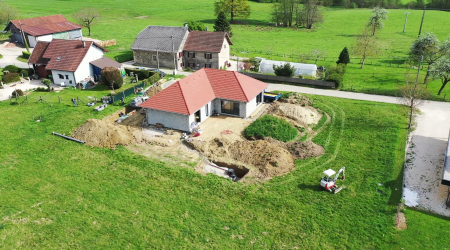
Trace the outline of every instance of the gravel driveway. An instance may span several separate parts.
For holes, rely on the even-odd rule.
[[[4,56],[0,60],[0,68],[3,68],[8,65],[14,65],[21,68],[29,68],[28,64],[17,60],[16,58],[22,54],[22,51],[26,51],[26,49],[18,47],[10,48],[5,48],[4,45],[0,46],[0,54]],[[32,49],[30,49],[31,53]]]

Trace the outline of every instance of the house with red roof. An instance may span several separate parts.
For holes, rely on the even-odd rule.
[[[97,67],[101,64],[96,63],[99,59],[103,58],[104,54],[108,50],[91,41],[54,39],[50,42],[39,41],[32,53],[28,61],[32,65],[39,76],[45,78],[51,75],[55,84],[66,86],[76,86],[77,83],[81,83],[87,78],[94,77],[95,73],[95,67]],[[117,67],[117,62],[110,60],[103,60],[100,67],[106,67],[109,61],[113,67]]]
[[[215,111],[221,114],[246,118],[264,101],[264,91],[269,85],[265,83],[237,72],[205,68],[203,68],[171,85],[143,103],[139,106],[146,109],[146,117],[148,124],[162,124],[167,127],[183,131],[192,131],[191,124],[195,123],[199,124],[209,118]]]
[[[234,45],[226,32],[191,31],[190,30],[183,49],[183,64],[185,68],[190,67],[191,69],[210,68],[218,69],[227,66],[229,63],[230,49],[230,45]]]
[[[53,39],[62,39],[73,40],[82,38],[82,26],[76,24],[69,21],[59,13],[58,15],[47,16],[24,19],[11,20],[6,26],[5,31],[11,31],[10,42],[17,42],[24,45],[24,37],[30,47],[34,48],[39,41],[44,41],[49,42]]]

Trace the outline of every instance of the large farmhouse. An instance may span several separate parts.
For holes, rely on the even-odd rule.
[[[222,114],[246,118],[263,102],[264,90],[267,88],[268,84],[236,72],[215,69],[203,68],[185,78],[178,81],[140,105],[142,107],[146,109],[147,121],[150,125],[159,123],[167,127],[184,131],[192,131],[191,124],[202,122],[212,115],[214,111]]]
[[[108,63],[117,68],[117,62],[110,60],[102,61],[100,65],[98,59],[103,58],[104,53],[108,51],[94,42],[77,40],[65,40],[55,39],[50,42],[38,42],[29,59],[28,63],[33,64],[34,69],[40,77],[48,77],[52,75],[54,83],[65,86],[76,86],[76,83],[81,83],[87,78],[94,77],[96,67],[103,67]]]
[[[218,69],[229,64],[230,45],[234,45],[226,32],[189,31],[187,26],[183,27],[159,26],[148,26],[138,34],[131,48],[133,50],[134,62],[138,64],[157,68],[162,67],[174,69],[182,69],[188,67],[192,69],[209,68],[213,68]]]
[[[45,16],[25,19],[12,20],[6,25],[5,31],[11,31],[10,41],[24,44],[24,37],[30,47],[34,48],[39,41],[44,41],[49,42],[53,39],[62,39],[73,40],[82,38],[82,27],[69,21],[64,16],[60,15]]]

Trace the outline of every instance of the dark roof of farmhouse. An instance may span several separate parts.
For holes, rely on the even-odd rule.
[[[161,26],[148,26],[138,34],[131,48],[133,50],[153,51],[166,52],[178,51],[182,49],[181,46],[183,42],[187,37],[188,33],[188,27]],[[172,43],[172,36],[173,38],[173,46]]]

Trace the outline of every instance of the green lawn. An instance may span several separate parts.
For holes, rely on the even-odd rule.
[[[233,183],[226,179],[210,175],[204,176],[190,168],[169,164],[140,156],[122,147],[112,150],[85,146],[51,135],[53,131],[69,135],[72,130],[90,118],[101,118],[122,107],[111,105],[103,112],[95,112],[86,106],[71,107],[70,99],[77,96],[83,99],[104,94],[103,90],[84,91],[67,89],[59,93],[34,93],[29,96],[29,103],[24,105],[12,105],[7,101],[0,103],[2,150],[0,157],[0,236],[3,248],[156,248],[243,248],[315,248],[328,249],[337,248],[370,249],[398,247],[398,241],[414,240],[414,246],[427,247],[427,238],[442,234],[438,227],[429,227],[422,239],[413,233],[421,230],[420,218],[413,216],[407,232],[396,232],[394,228],[395,204],[399,201],[401,193],[401,167],[403,162],[406,132],[405,110],[396,105],[312,96],[315,105],[331,115],[331,122],[321,125],[322,132],[314,138],[315,142],[325,147],[327,153],[316,159],[296,162],[297,169],[284,177],[277,177],[263,184]],[[335,196],[319,188],[320,173],[327,168],[337,169],[346,165],[347,171],[346,188]],[[446,220],[431,217],[435,224],[445,225]],[[437,248],[445,248],[444,241],[434,242]],[[52,103],[36,103],[40,96]],[[41,116],[42,122],[33,121],[36,116]],[[58,95],[62,97],[63,103],[58,103]]]

